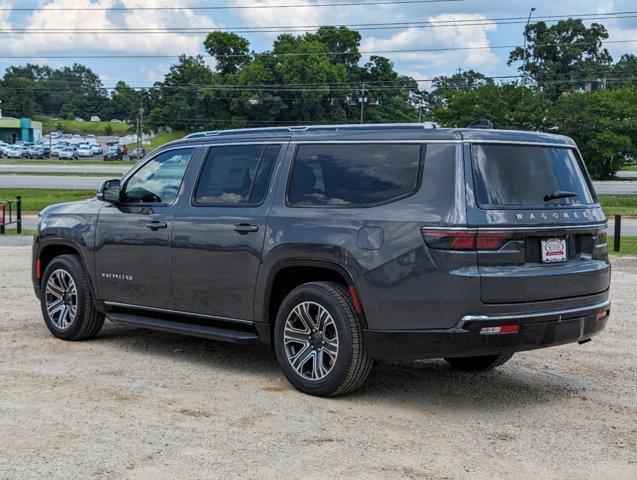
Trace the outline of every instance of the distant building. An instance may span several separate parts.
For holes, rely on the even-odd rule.
[[[3,141],[7,143],[14,143],[18,141],[33,142],[42,138],[42,122],[33,121],[29,118],[24,118],[0,117],[0,141]]]

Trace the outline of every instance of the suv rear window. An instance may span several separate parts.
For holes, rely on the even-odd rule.
[[[298,206],[367,206],[385,203],[410,195],[415,191],[419,178],[421,154],[421,144],[373,144],[313,144],[299,145],[288,190],[288,204]]]
[[[482,206],[511,206],[528,205],[541,206],[570,205],[584,205],[593,203],[593,199],[585,178],[580,162],[571,148],[539,146],[479,144],[472,144],[472,155],[477,201]]]
[[[280,145],[249,145],[213,146],[208,155],[195,192],[195,204],[200,205],[240,205],[247,206],[260,204],[266,195],[273,166],[280,149]]]

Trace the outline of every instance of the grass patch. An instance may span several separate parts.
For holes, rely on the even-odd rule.
[[[637,236],[621,236],[620,252],[613,251],[613,247],[614,243],[613,236],[610,235],[607,237],[609,254],[612,255],[630,255],[637,256]]]
[[[605,214],[608,216],[616,214],[629,215],[637,216],[637,195],[598,195],[599,199]]]
[[[18,235],[17,232],[15,224],[6,227],[5,231],[5,235],[11,236],[15,236]],[[19,235],[23,235],[32,236],[36,234],[36,229],[31,229],[23,228],[22,231],[23,232]]]
[[[114,135],[126,135],[132,131],[130,125],[123,123],[114,123],[103,121],[97,122],[57,119],[41,116],[34,116],[32,119],[43,122],[43,131],[48,132],[55,130],[61,131],[65,133],[76,134]]]
[[[637,164],[631,164],[633,165],[628,165],[622,168],[621,170],[626,171],[637,171]]]
[[[95,190],[75,189],[68,190],[56,189],[0,189],[0,201],[15,199],[17,195],[22,197],[22,208],[23,212],[38,212],[50,205],[60,203],[86,199],[91,198],[95,196]]]
[[[169,142],[183,138],[187,132],[179,131],[174,132],[166,133],[157,135],[150,140],[150,144],[144,144],[143,146],[146,150],[148,152],[165,144]],[[137,147],[137,143],[132,143],[127,145],[129,152],[133,149]]]

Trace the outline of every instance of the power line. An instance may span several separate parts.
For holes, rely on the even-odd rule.
[[[466,0],[396,0],[390,1],[384,0],[374,1],[348,2],[340,2],[301,4],[296,3],[268,5],[269,4],[245,5],[225,5],[203,6],[174,6],[144,7],[140,6],[122,7],[117,6],[84,8],[78,7],[0,7],[0,11],[23,12],[27,12],[36,11],[40,12],[59,11],[84,11],[88,12],[107,11],[170,11],[193,10],[198,11],[246,9],[251,10],[268,9],[291,8],[308,8],[331,7],[356,6],[383,5],[419,4],[438,3],[458,3],[468,1]]]
[[[228,92],[256,92],[273,93],[282,92],[301,93],[305,92],[322,93],[348,93],[359,90],[362,82],[354,82],[347,84],[338,83],[326,84],[274,84],[248,85],[242,86],[238,85],[216,84],[169,85],[127,86],[135,90],[152,90],[156,89],[194,91],[206,90]],[[554,74],[550,80],[542,80],[542,84],[567,83],[581,83],[605,80],[609,81],[635,79],[634,75],[628,77],[624,74],[637,74],[637,70],[625,70],[618,76],[607,76],[580,78],[572,78],[572,75]],[[3,89],[8,91],[31,90],[35,92],[58,91],[68,91],[71,87],[85,85],[80,83],[64,82],[66,86],[52,87],[36,85],[28,87],[22,87],[0,86],[0,91]],[[375,91],[409,89],[408,82],[388,84],[381,82],[365,81],[365,89],[369,91]],[[484,80],[508,80],[522,79],[524,75],[503,75],[486,77]],[[409,83],[432,83],[437,79],[410,79]],[[116,90],[116,86],[98,87],[98,90]],[[558,75],[563,75],[563,78],[556,78]]]
[[[325,26],[344,27],[360,30],[379,30],[417,28],[426,28],[460,26],[476,26],[525,23],[526,17],[502,17],[490,19],[448,20],[417,22],[394,22],[329,25],[297,25],[272,27],[268,26],[222,27],[213,26],[203,27],[166,27],[156,28],[140,27],[136,28],[126,27],[100,28],[55,28],[51,29],[37,28],[22,28],[0,29],[0,34],[10,35],[15,34],[110,34],[166,34],[170,33],[189,34],[195,34],[208,33],[212,31],[229,31],[237,33],[276,33],[301,32],[318,29]],[[536,21],[555,22],[567,18],[574,18],[583,20],[622,19],[637,17],[637,11],[626,11],[624,12],[597,13],[574,15],[557,15],[537,17]]]
[[[447,47],[389,50],[364,50],[353,52],[349,51],[341,52],[298,52],[275,53],[270,51],[241,54],[225,54],[219,55],[197,54],[205,58],[225,58],[256,57],[262,54],[270,54],[279,57],[301,57],[324,56],[347,56],[355,54],[366,55],[370,54],[439,52],[446,51],[462,51],[517,48],[521,45],[487,45],[483,46],[461,47]],[[105,55],[30,55],[26,56],[14,55],[0,55],[0,59],[131,59],[154,58],[178,58],[184,54],[109,54]],[[589,42],[561,42],[538,44],[533,45],[537,47],[558,46],[565,45],[572,46],[597,44],[598,40]],[[607,40],[600,43],[604,44],[634,43],[637,39],[623,39],[621,40]]]

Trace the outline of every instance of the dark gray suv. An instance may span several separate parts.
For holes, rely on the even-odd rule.
[[[278,362],[292,385],[313,395],[337,395],[356,389],[366,379],[374,359],[392,361],[442,357],[458,369],[480,371],[505,363],[514,352],[573,342],[583,343],[605,328],[610,309],[606,222],[580,154],[570,138],[540,133],[473,129],[435,129],[416,124],[331,126],[248,129],[194,134],[153,151],[121,179],[104,182],[94,199],[45,208],[33,245],[33,280],[46,323],[53,335],[69,341],[97,336],[104,319],[141,327],[234,342],[263,342],[273,345]]]

